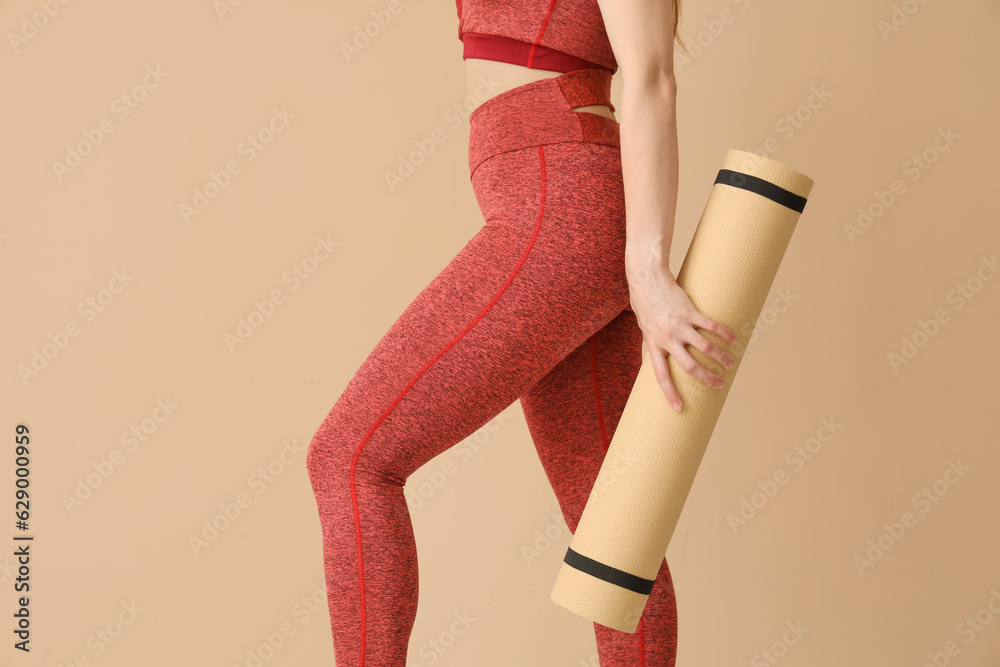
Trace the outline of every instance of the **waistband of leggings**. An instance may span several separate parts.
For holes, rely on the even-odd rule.
[[[554,143],[581,142],[621,147],[618,121],[593,113],[578,113],[571,110],[576,107],[603,104],[614,110],[610,97],[611,71],[593,68],[569,71],[558,76],[533,81],[498,94],[477,107],[470,116],[469,162],[470,178],[481,163],[498,154],[528,147]]]

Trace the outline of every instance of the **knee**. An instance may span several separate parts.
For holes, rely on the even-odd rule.
[[[313,436],[306,451],[306,467],[309,478],[315,492],[319,493],[333,485],[346,484],[353,454],[360,441],[350,438],[351,431],[336,404]]]
[[[348,487],[353,479],[356,484],[380,484],[395,483],[397,476],[392,473],[391,462],[384,461],[385,435],[377,431],[372,433],[373,416],[358,408],[356,402],[341,397],[333,407],[310,441],[306,454],[306,468],[315,493],[329,492]]]

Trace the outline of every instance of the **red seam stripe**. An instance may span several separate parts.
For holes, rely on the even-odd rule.
[[[542,37],[546,29],[557,0],[552,0],[546,14],[541,28],[534,42],[532,43],[526,67],[531,68],[532,66],[536,48],[540,43]]]
[[[538,145],[538,151],[540,162],[540,180],[541,184],[539,213],[531,239],[524,253],[504,284],[476,317],[429,361],[425,364],[400,392],[391,404],[379,417],[358,446],[352,458],[350,469],[350,486],[356,533],[360,595],[361,628],[360,633],[360,656],[359,667],[365,667],[366,632],[367,624],[360,518],[355,479],[356,463],[362,449],[376,429],[388,416],[417,381],[443,354],[457,343],[495,304],[511,283],[526,260],[539,233],[543,216],[546,191],[545,166],[543,145]]]
[[[639,625],[640,647],[640,667],[645,667],[646,662],[645,659],[645,650],[644,627],[643,620],[644,619],[640,618]]]

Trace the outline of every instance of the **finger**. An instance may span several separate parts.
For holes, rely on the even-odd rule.
[[[710,318],[709,318],[699,311],[695,311],[698,313],[691,318],[696,326],[716,334],[731,344],[735,344],[737,340],[736,336],[729,327]]]
[[[735,360],[732,355],[723,350],[704,337],[695,328],[689,328],[689,336],[690,344],[713,359],[724,368],[732,368],[735,364]]]
[[[675,359],[682,368],[684,370],[707,386],[714,388],[719,388],[722,386],[723,378],[717,374],[710,371],[695,360],[682,344],[677,352],[673,352]]]
[[[682,403],[680,397],[672,383],[666,361],[666,357],[667,351],[658,345],[650,345],[648,340],[647,345],[649,349],[651,361],[653,365],[655,377],[668,402],[675,411],[679,412],[682,408]]]

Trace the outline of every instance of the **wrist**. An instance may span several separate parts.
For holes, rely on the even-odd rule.
[[[669,269],[669,247],[665,248],[660,240],[653,242],[627,242],[625,250],[624,259],[627,272],[633,272],[640,269],[651,271],[662,272],[672,275]]]

